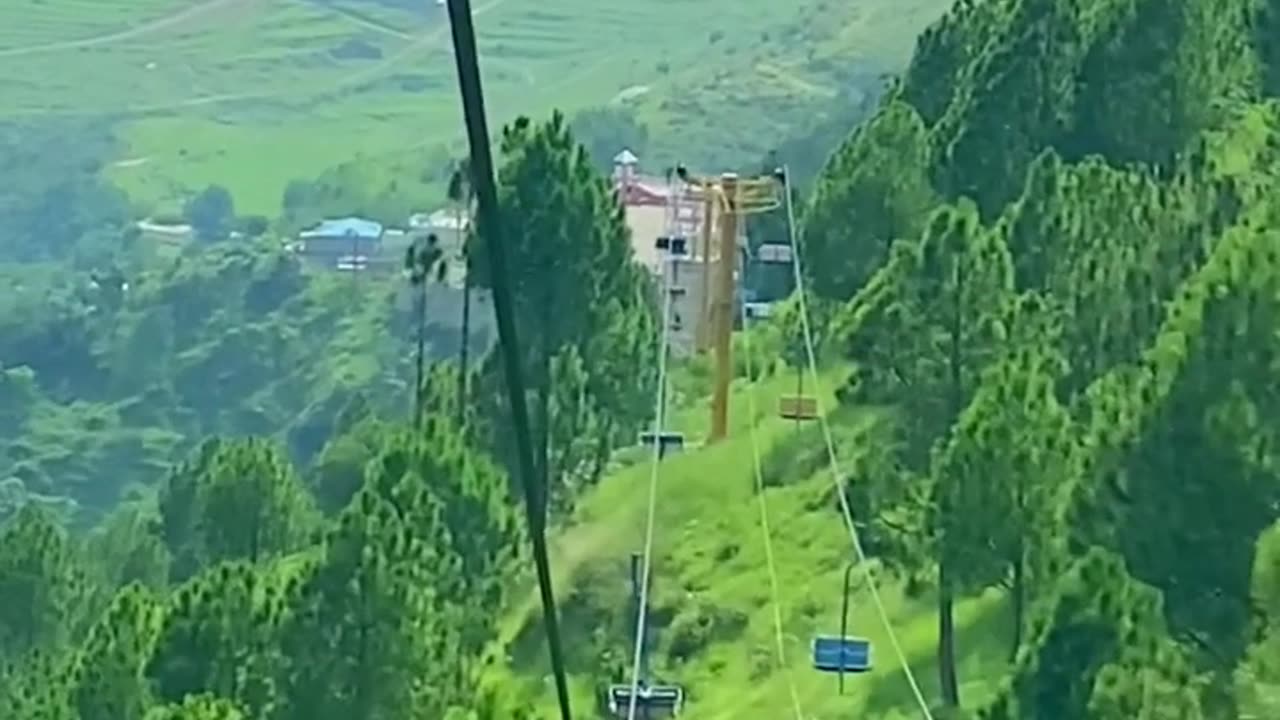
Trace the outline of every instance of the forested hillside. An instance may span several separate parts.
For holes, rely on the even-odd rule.
[[[1275,231],[1280,163],[1280,110],[1275,25],[1280,3],[990,0],[962,3],[922,36],[909,69],[875,115],[834,152],[804,212],[803,250],[812,290],[822,301],[828,361],[853,368],[837,390],[852,436],[842,440],[854,509],[886,585],[916,598],[891,612],[935,716],[995,719],[1262,718],[1280,714],[1280,615],[1274,579],[1280,558],[1280,478],[1278,474],[1280,237]],[[673,465],[672,485],[713,474],[699,492],[715,493],[719,503],[708,517],[664,506],[658,587],[676,585],[657,599],[659,670],[668,681],[686,683],[695,719],[792,712],[787,685],[800,682],[806,710],[881,718],[893,708],[915,717],[887,638],[874,614],[859,614],[856,626],[878,642],[880,671],[841,705],[833,690],[783,677],[813,675],[803,658],[772,659],[768,587],[760,553],[738,562],[751,526],[750,465],[728,459],[749,450],[743,439],[733,450]],[[782,628],[798,634],[830,631],[841,550],[814,549],[814,534],[848,548],[846,539],[820,529],[840,522],[811,499],[821,486],[802,460],[766,493],[785,508],[806,507],[784,533],[805,537],[776,552],[781,573],[808,573],[819,598],[783,591]],[[609,618],[599,662],[626,648],[627,617],[616,612],[625,544],[574,561],[571,594],[584,623]],[[638,539],[639,520],[597,510],[564,540],[622,524]],[[764,419],[771,454],[800,460],[783,430]],[[610,677],[587,662],[577,666],[585,687]],[[517,653],[518,672],[537,672],[537,654]],[[735,568],[708,572],[711,556]]]
[[[1280,236],[1276,234],[1280,131],[1274,20],[1280,4],[1245,2],[1072,2],[993,0],[963,3],[922,37],[908,73],[876,117],[837,151],[815,193],[804,237],[815,289],[843,307],[833,335],[857,371],[842,392],[843,402],[882,407],[894,418],[896,452],[863,481],[879,486],[883,507],[862,507],[870,531],[901,549],[894,559],[905,571],[929,573],[938,587],[942,700],[957,703],[949,618],[954,600],[993,584],[1009,585],[1014,633],[1014,670],[983,718],[1267,717],[1275,714],[1276,595],[1266,579],[1275,571],[1280,495],[1276,445]],[[895,514],[914,518],[907,533],[885,520]]]
[[[701,357],[671,367],[672,426],[690,438],[685,453],[652,466],[630,444],[651,419],[658,382],[659,315],[649,277],[634,264],[618,201],[559,113],[546,122],[518,119],[500,132],[498,178],[542,493],[549,514],[565,651],[577,716],[593,717],[601,685],[629,681],[636,617],[627,597],[627,564],[656,516],[651,658],[657,678],[687,690],[686,720],[795,717],[968,720],[1261,720],[1280,717],[1280,199],[1280,0],[963,0],[921,36],[909,67],[871,116],[835,148],[801,207],[802,293],[738,335],[730,438],[699,448],[709,384]],[[67,196],[84,199],[98,235],[71,224],[51,225],[92,283],[62,281],[31,232],[0,296],[0,466],[15,512],[0,527],[0,717],[45,720],[526,720],[553,716],[554,700],[513,478],[509,412],[496,353],[459,370],[453,329],[431,332],[430,372],[415,386],[416,293],[431,287],[431,266],[371,289],[305,271],[268,241],[226,239],[159,261],[125,227],[111,191],[70,170]],[[845,568],[867,572],[854,600],[851,631],[874,643],[874,666],[843,693],[810,666],[808,639],[836,630]],[[821,366],[803,382],[827,413],[806,426],[774,417],[777,397],[794,389],[807,310]],[[104,511],[74,529],[57,520],[66,496]],[[869,561],[858,563],[840,513],[843,499]],[[477,288],[492,286],[482,245],[471,241]],[[127,488],[159,475],[158,489]]]
[[[75,522],[91,522],[131,487],[151,485],[202,437],[221,434],[279,436],[295,461],[310,462],[333,433],[336,416],[352,402],[367,402],[385,413],[403,417],[409,407],[404,390],[413,386],[413,312],[406,283],[308,271],[272,240],[191,247],[170,261],[142,261],[153,253],[136,233],[127,240],[132,249],[73,273],[55,263],[0,265],[7,289],[0,297],[0,455],[6,471],[0,473],[0,509],[28,493],[72,502]],[[428,352],[437,359],[458,356],[460,290],[432,286]],[[471,329],[477,355],[492,336],[486,306],[477,303],[478,320]]]
[[[29,363],[7,371],[5,388],[26,405],[5,404],[11,446],[42,448],[68,467],[38,456],[25,467],[44,469],[56,482],[73,484],[83,466],[110,461],[117,476],[143,482],[147,473],[128,464],[159,463],[169,446],[139,457],[133,432],[180,447],[187,439],[213,435],[168,471],[156,492],[139,488],[123,503],[104,496],[118,488],[102,481],[76,490],[113,512],[87,532],[69,532],[56,518],[57,504],[37,494],[0,527],[0,717],[55,720],[448,717],[498,717],[475,697],[482,656],[524,546],[508,472],[507,420],[495,361],[485,354],[462,383],[456,366],[437,353],[414,401],[412,355],[388,308],[350,308],[349,299],[385,303],[392,288],[355,290],[352,277],[303,270],[297,257],[226,240],[222,246],[195,249],[154,278],[146,274],[122,296],[84,311],[82,351],[63,366],[38,362],[61,355],[29,342]],[[598,481],[619,439],[632,437],[649,409],[634,399],[651,394],[653,317],[644,272],[631,262],[627,233],[605,180],[593,172],[558,115],[546,124],[519,121],[503,135],[503,212],[539,217],[512,246],[522,308],[554,312],[528,354],[542,466],[555,484],[545,500],[560,508]],[[565,255],[541,239],[576,238],[582,283],[566,290],[546,268]],[[298,414],[286,431],[275,437],[230,437],[264,433],[281,414]],[[216,375],[200,364],[216,357],[226,373]],[[348,310],[353,319],[325,315],[324,308]],[[112,442],[131,445],[111,456]],[[549,181],[564,193],[545,193]]]

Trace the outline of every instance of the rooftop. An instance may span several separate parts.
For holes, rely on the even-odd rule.
[[[468,228],[472,222],[466,213],[460,213],[457,207],[446,207],[430,212],[416,212],[409,216],[408,224],[411,229],[421,231],[441,231],[449,233],[458,233]]]
[[[325,220],[315,227],[299,234],[302,239],[326,237],[352,237],[377,239],[382,236],[384,228],[380,223],[373,221],[355,217]]]

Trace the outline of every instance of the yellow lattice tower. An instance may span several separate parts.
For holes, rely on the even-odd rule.
[[[757,176],[742,178],[732,172],[716,177],[691,176],[681,168],[678,172],[684,181],[702,192],[704,203],[702,243],[703,273],[703,316],[700,328],[710,328],[709,344],[705,329],[700,333],[699,348],[704,349],[710,344],[715,354],[716,373],[711,412],[711,427],[708,443],[717,441],[727,436],[728,400],[732,370],[731,341],[734,313],[734,276],[738,259],[737,244],[740,216],[768,212],[782,206],[782,185],[776,176]],[[719,238],[714,286],[710,285],[711,241],[714,234]],[[713,224],[720,232],[712,233]]]

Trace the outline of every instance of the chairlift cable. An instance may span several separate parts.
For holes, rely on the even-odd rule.
[[[665,430],[667,369],[669,350],[670,323],[674,294],[670,289],[671,276],[666,271],[666,264],[669,260],[665,253],[661,256],[663,308],[658,341],[658,372],[656,394],[652,461],[648,494],[648,500],[639,597],[629,698],[628,703],[627,720],[635,720],[640,682],[640,674],[645,646],[649,593],[658,481],[664,443],[663,436]],[[676,195],[672,191],[669,197]],[[678,207],[679,197],[675,201]]]
[[[923,717],[927,720],[933,720],[932,713],[916,679],[890,621],[861,542],[846,493],[846,481],[839,462],[828,418],[824,410],[813,339],[806,299],[801,260],[797,239],[789,169],[784,166],[785,200],[789,240],[792,250],[792,262],[801,328],[806,352],[808,369],[812,378],[817,415],[820,421],[834,483],[841,510],[852,544],[879,617],[897,657]]]
[[[518,466],[525,498],[525,506],[543,610],[545,631],[562,720],[572,720],[570,702],[545,536],[546,518],[535,468],[525,389],[503,238],[476,46],[470,0],[447,0],[460,91],[470,151],[473,188],[477,203],[477,216],[487,243],[494,308],[508,396],[513,420]]]
[[[788,688],[796,720],[805,720],[798,692],[785,653],[785,640],[778,580],[772,545],[767,501],[760,450],[756,432],[757,405],[756,398],[758,382],[752,380],[748,391],[749,433],[753,461],[756,492],[760,514],[760,523],[763,537],[767,571],[769,576],[777,659]],[[742,310],[744,360],[748,378],[752,377],[752,349],[746,307],[743,303]]]

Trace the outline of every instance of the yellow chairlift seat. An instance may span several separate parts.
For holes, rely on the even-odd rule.
[[[796,420],[814,420],[817,416],[816,400],[813,396],[797,395],[788,395],[779,398],[779,414],[783,419]]]

